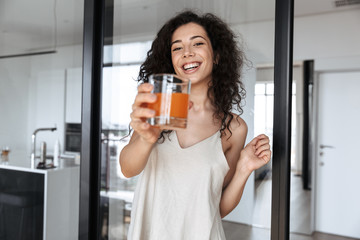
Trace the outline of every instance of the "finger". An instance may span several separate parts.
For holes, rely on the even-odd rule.
[[[160,132],[161,131],[151,126],[149,123],[145,122],[144,122],[135,121],[131,123],[135,126],[133,127],[136,133],[145,140],[153,143],[157,141]]]
[[[257,137],[253,138],[249,143],[249,145],[256,146],[256,145],[259,140]]]
[[[262,144],[258,145],[259,141],[260,141],[265,138],[262,137],[262,135],[260,135],[252,139],[249,143],[249,145],[253,145],[251,146],[255,147],[255,149],[259,147],[259,146]]]
[[[258,155],[262,152],[270,149],[270,145],[268,144],[264,144],[266,145],[261,145],[260,147],[256,149],[255,154],[256,155]]]
[[[147,108],[136,107],[130,115],[130,118],[133,120],[141,120],[143,122],[142,118],[143,119],[154,117],[156,112],[154,110]]]
[[[149,93],[140,93],[136,95],[134,103],[132,106],[132,108],[133,110],[138,107],[143,105],[143,103],[151,103],[155,102],[157,98],[155,94]]]
[[[142,128],[140,129],[147,130],[152,126],[147,122],[142,122],[140,126]]]
[[[258,148],[263,145],[268,145],[270,141],[269,140],[268,138],[265,138],[258,140],[256,143],[255,147]]]
[[[140,129],[143,129],[145,125],[144,123],[147,123],[139,119],[135,119],[137,120],[133,120],[130,122],[130,126],[137,132],[142,130]]]
[[[264,134],[261,134],[257,136],[256,139],[261,140],[265,139],[269,140],[269,137],[268,136]]]
[[[132,121],[130,124],[131,126],[134,130],[135,131],[141,136],[143,137],[147,137],[149,130],[151,127],[151,126],[148,122],[140,121]]]
[[[261,152],[261,153],[258,157],[262,159],[267,163],[270,161],[271,155],[271,151],[269,150],[268,150]]]
[[[151,92],[153,89],[153,85],[149,83],[144,83],[138,86],[138,92],[140,93],[144,93]]]
[[[256,137],[259,138],[263,139],[261,138],[267,138],[269,137],[265,134],[260,134]]]

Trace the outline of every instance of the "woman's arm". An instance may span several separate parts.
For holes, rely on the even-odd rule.
[[[125,177],[132,177],[138,175],[145,167],[152,148],[154,144],[157,140],[160,133],[160,129],[150,126],[146,121],[146,119],[155,115],[154,111],[143,106],[147,103],[150,103],[156,101],[156,95],[150,93],[153,86],[150,84],[143,84],[138,87],[138,93],[135,99],[135,101],[132,107],[131,120],[130,124],[134,131],[134,132],[128,144],[122,149],[119,159],[121,170]]]
[[[236,168],[236,170],[233,177],[230,182],[223,191],[220,203],[220,212],[221,218],[222,218],[229,214],[239,203],[241,199],[247,180],[251,173],[251,172],[246,171],[246,169]]]
[[[140,135],[139,136],[135,131],[131,138],[129,143],[123,148],[120,154],[119,160],[121,168],[121,170],[125,177],[129,178],[138,175],[145,167],[152,148],[153,144],[143,140]]]
[[[225,178],[225,183],[220,203],[220,211],[221,217],[224,217],[232,211],[239,203],[243,193],[246,182],[252,172],[269,162],[271,153],[270,151],[269,138],[265,135],[260,135],[252,140],[245,148],[243,148],[247,131],[246,124],[244,123],[235,129],[231,138],[229,139],[231,146],[225,154],[230,167],[228,179]]]

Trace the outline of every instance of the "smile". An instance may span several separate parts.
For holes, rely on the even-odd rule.
[[[200,66],[200,63],[196,62],[192,63],[189,63],[184,65],[183,68],[185,70],[189,70],[197,68]]]

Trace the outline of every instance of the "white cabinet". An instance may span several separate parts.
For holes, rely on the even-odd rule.
[[[45,195],[44,232],[44,239],[49,240],[78,240],[79,208],[79,195],[80,167],[69,167],[53,171],[47,171],[45,175],[46,190]]]
[[[19,210],[10,215],[9,211],[5,211],[8,221],[10,218],[15,222],[19,222],[19,227],[7,226],[7,232],[11,234],[15,231],[25,231],[36,236],[42,235],[44,240],[78,240],[79,210],[79,194],[80,168],[77,166],[62,168],[61,167],[47,170],[35,169],[15,164],[9,161],[9,165],[0,165],[0,177],[1,182],[5,183],[8,191],[14,195],[22,191],[28,194],[31,198],[30,202],[35,201],[39,198],[43,199],[36,209],[30,209],[31,211],[22,216]],[[33,228],[29,230],[29,225],[33,226],[31,221],[35,221],[35,226],[43,226]],[[0,212],[1,217],[5,213]],[[23,229],[21,229],[21,223],[23,223]],[[3,208],[7,205],[1,205]],[[25,196],[23,194],[18,196]],[[10,206],[11,209],[15,207]],[[20,187],[21,191],[18,190]]]
[[[65,96],[66,94],[65,101],[65,122],[70,123],[81,123],[81,113],[82,91],[82,69],[80,68],[69,68],[71,69],[66,69],[66,87]]]

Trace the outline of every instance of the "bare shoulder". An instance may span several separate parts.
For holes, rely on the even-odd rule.
[[[242,149],[246,139],[248,128],[246,123],[239,115],[232,113],[233,118],[232,119],[230,125],[230,130],[231,131],[227,130],[225,138],[227,141],[229,145],[229,147],[233,147],[236,146]]]
[[[246,122],[238,115],[233,113],[233,118],[231,122],[230,127],[231,130],[235,136],[235,137],[246,137],[246,136],[248,129]],[[244,135],[245,133],[245,136]]]

